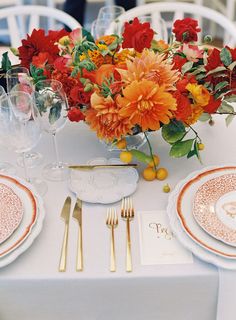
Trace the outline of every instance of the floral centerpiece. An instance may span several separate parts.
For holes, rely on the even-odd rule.
[[[199,152],[203,147],[201,140],[193,125],[199,120],[207,121],[212,123],[212,113],[227,114],[226,120],[228,125],[235,113],[230,103],[235,99],[236,81],[236,49],[227,47],[220,49],[203,45],[211,41],[209,36],[204,38],[204,44],[197,44],[200,29],[196,20],[190,18],[174,21],[172,35],[169,43],[154,40],[155,32],[150,27],[150,23],[140,23],[137,17],[133,21],[125,23],[122,37],[115,34],[102,36],[95,41],[89,32],[83,29],[78,29],[69,33],[64,30],[58,31],[51,31],[46,35],[44,30],[35,30],[23,40],[17,51],[22,65],[29,68],[34,81],[45,78],[52,78],[58,80],[62,83],[69,102],[68,117],[71,121],[85,121],[92,130],[96,131],[98,137],[112,143],[116,143],[118,147],[122,149],[120,156],[123,161],[129,162],[134,157],[150,165],[148,179],[155,177],[159,160],[153,153],[151,145],[149,142],[150,154],[147,155],[138,150],[127,148],[125,136],[143,132],[148,140],[147,132],[160,130],[165,141],[170,144],[170,155],[174,157],[189,157],[196,156],[200,159]]]

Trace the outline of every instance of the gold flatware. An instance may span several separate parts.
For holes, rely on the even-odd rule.
[[[134,210],[133,206],[132,199],[128,197],[129,198],[124,198],[122,199],[121,212],[121,216],[126,222],[126,270],[127,272],[131,272],[132,270],[132,265],[131,250],[131,246],[130,227],[130,222],[134,217]]]
[[[117,211],[113,208],[109,208],[107,211],[107,216],[106,223],[107,227],[111,229],[111,237],[110,256],[110,270],[111,272],[115,272],[116,270],[116,264],[115,245],[114,230],[118,225],[118,218],[116,212]]]
[[[67,166],[71,169],[79,170],[83,169],[90,170],[98,168],[120,168],[133,167],[137,167],[137,164],[130,163],[130,164],[104,164],[92,165],[73,165]]]
[[[79,226],[78,235],[77,247],[76,266],[76,271],[83,271],[83,250],[82,231],[82,202],[78,197],[72,214],[73,218],[77,220]]]
[[[67,251],[68,243],[69,225],[70,212],[71,204],[71,198],[68,196],[65,201],[61,212],[61,217],[64,221],[65,223],[65,227],[63,241],[61,251],[61,255],[59,265],[59,271],[61,272],[65,272],[66,270]]]

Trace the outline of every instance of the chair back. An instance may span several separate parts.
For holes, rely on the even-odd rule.
[[[60,29],[65,25],[71,29],[77,28],[81,26],[77,20],[76,20],[68,14],[58,9],[54,8],[49,8],[44,6],[28,5],[23,5],[21,6],[14,6],[0,9],[0,20],[6,19],[9,32],[11,46],[16,47],[20,46],[22,37],[24,37],[27,33],[31,33],[34,29],[45,28],[46,22],[49,19],[54,19],[60,23]]]
[[[209,34],[208,29],[209,31],[209,22],[214,22],[219,28],[219,32],[216,33],[221,36],[224,44],[235,45],[236,43],[236,28],[233,22],[217,11],[207,7],[191,3],[179,2],[156,2],[136,7],[127,11],[123,14],[119,16],[119,20],[120,24],[124,24],[125,21],[129,21],[137,17],[149,14],[153,20],[164,19],[168,27],[171,27],[173,22],[178,19],[182,19],[185,17],[192,17],[198,20],[199,24],[202,29],[202,36]]]

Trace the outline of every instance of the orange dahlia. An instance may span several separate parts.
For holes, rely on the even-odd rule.
[[[165,85],[167,90],[175,90],[174,84],[178,79],[178,71],[172,69],[172,66],[166,58],[165,54],[157,54],[153,51],[145,49],[140,55],[134,58],[127,62],[127,70],[119,69],[117,70],[120,72],[122,79],[125,83],[130,83],[135,80],[139,81],[145,79],[152,81],[160,85]]]
[[[132,126],[128,118],[124,118],[120,116],[119,111],[119,107],[113,99],[109,96],[105,98],[94,92],[91,97],[91,107],[87,110],[85,115],[86,117],[86,121],[89,125],[91,129],[97,132],[97,136],[108,141],[112,141],[115,139],[119,140],[124,136],[131,133],[131,128]]]
[[[186,119],[185,123],[188,125],[191,125],[198,121],[199,117],[200,117],[204,110],[200,105],[195,104],[191,104],[191,108],[192,112],[190,116]]]
[[[144,130],[158,130],[160,127],[160,123],[168,124],[172,115],[172,110],[176,110],[176,101],[170,93],[166,91],[165,86],[160,86],[152,81],[149,81],[145,79],[140,80],[142,81],[134,81],[126,87],[123,91],[123,97],[118,95],[117,101],[121,108],[119,111],[119,115],[125,118],[129,118],[132,125],[138,125]]]

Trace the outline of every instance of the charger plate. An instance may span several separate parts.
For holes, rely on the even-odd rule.
[[[176,235],[180,242],[202,260],[212,263],[223,268],[236,270],[236,248],[228,245],[212,237],[201,228],[193,216],[193,204],[195,195],[198,189],[206,182],[210,180],[226,174],[236,174],[236,164],[230,165],[220,166],[215,166],[207,167],[202,170],[196,171],[187,176],[184,180],[180,181],[170,195],[168,201],[167,212],[172,230]]]

